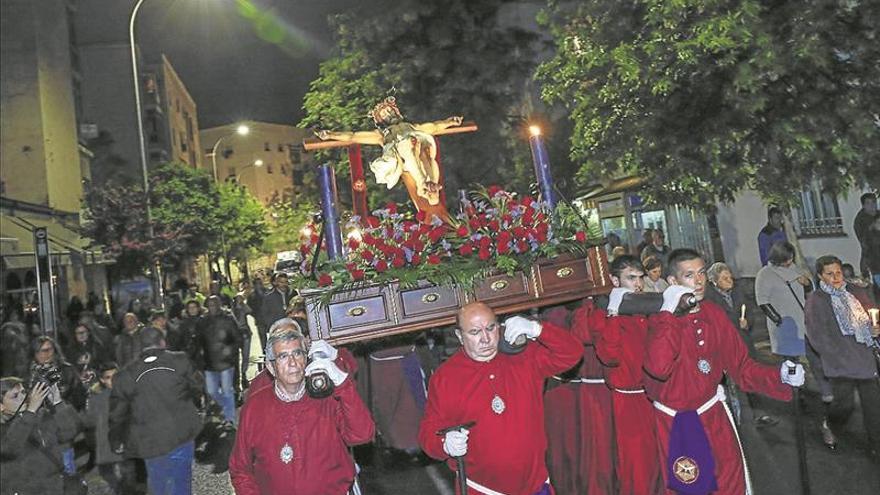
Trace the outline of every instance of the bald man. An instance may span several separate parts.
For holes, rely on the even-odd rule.
[[[516,316],[507,319],[503,325],[499,324],[493,310],[483,303],[472,303],[462,308],[458,313],[456,335],[463,347],[439,368],[430,380],[425,414],[420,425],[419,444],[430,457],[448,461],[449,466],[454,469],[454,458],[464,456],[467,475],[468,494],[493,495],[499,493],[510,495],[551,494],[545,459],[547,442],[544,427],[543,385],[546,378],[570,368],[581,358],[582,345],[567,332],[548,322],[543,323]],[[523,352],[513,355],[498,353],[498,345],[501,337],[511,344],[523,336],[531,340]],[[438,431],[470,422],[476,422],[470,429],[456,429],[438,436]]]

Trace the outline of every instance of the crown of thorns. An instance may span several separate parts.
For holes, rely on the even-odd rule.
[[[389,96],[374,106],[369,115],[373,119],[374,123],[379,124],[384,120],[381,116],[382,111],[389,108],[398,116],[402,117],[401,113],[396,103],[395,97]]]

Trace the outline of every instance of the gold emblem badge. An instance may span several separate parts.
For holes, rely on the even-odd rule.
[[[358,192],[362,192],[366,190],[366,183],[364,179],[357,179],[353,184],[353,189]]]
[[[699,477],[700,472],[699,467],[693,459],[685,456],[675,459],[673,466],[673,473],[677,480],[685,484],[690,484],[695,482]]]

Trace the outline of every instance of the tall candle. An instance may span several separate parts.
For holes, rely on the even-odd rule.
[[[542,201],[547,202],[553,209],[558,202],[557,195],[553,187],[553,182],[548,155],[541,133],[540,127],[535,126],[531,126],[529,142],[537,181]]]
[[[343,257],[342,244],[342,237],[339,223],[338,206],[338,197],[334,170],[331,165],[326,164],[318,167],[318,178],[321,200],[321,204],[323,219],[323,227],[328,256],[331,259],[337,259]]]
[[[746,317],[746,305],[744,304],[742,304],[741,309],[741,319],[745,319]]]
[[[872,324],[876,326],[880,320],[880,309],[874,308],[869,309],[869,311],[872,322]]]

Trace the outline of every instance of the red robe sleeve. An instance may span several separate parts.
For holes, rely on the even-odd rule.
[[[358,394],[352,378],[348,377],[340,386],[334,388],[333,397],[337,402],[337,428],[347,446],[351,446],[371,442],[375,433],[375,424],[368,409]],[[350,357],[354,358],[348,353]]]
[[[739,333],[730,320],[721,310],[713,313],[714,324],[720,329],[724,340],[725,369],[744,392],[760,393],[775,399],[787,401],[792,399],[791,387],[781,381],[779,366],[762,364],[752,359],[748,354],[748,350]]]
[[[565,371],[573,367],[581,358],[583,351],[582,345],[568,332],[549,322],[543,322],[541,333],[536,342],[540,346],[530,345],[537,347],[533,361],[537,373],[542,377],[548,377]]]
[[[607,317],[604,310],[599,309],[595,310],[591,325],[594,336],[595,347],[597,355],[602,364],[609,367],[615,367],[619,365],[622,352],[621,321],[618,317]]]
[[[424,414],[419,427],[418,440],[423,451],[430,457],[441,460],[445,460],[449,458],[448,454],[443,450],[442,437],[437,435],[437,431],[450,425],[451,421],[445,417],[439,406],[440,402],[439,398],[441,394],[439,390],[443,385],[441,375],[435,374],[430,379],[428,389],[428,395],[426,404]]]
[[[596,309],[592,301],[588,299],[583,301],[582,305],[575,310],[572,316],[570,330],[572,335],[579,340],[585,345],[593,345],[593,336],[590,328],[594,323],[593,319],[595,318]]]
[[[229,471],[232,484],[236,495],[260,495],[260,489],[254,473],[254,463],[252,457],[252,440],[251,435],[252,429],[258,427],[253,416],[256,412],[246,402],[241,411],[239,425],[229,463]]]
[[[644,369],[652,376],[662,381],[666,380],[672,372],[679,355],[681,343],[681,332],[678,331],[676,319],[672,313],[664,311],[653,315],[649,318],[649,330]]]

